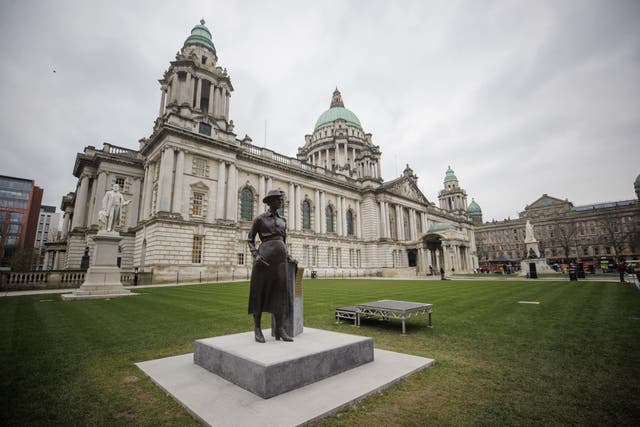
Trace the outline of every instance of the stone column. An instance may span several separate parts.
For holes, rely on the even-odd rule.
[[[237,178],[236,167],[235,163],[230,163],[229,168],[227,184],[227,196],[226,215],[226,219],[234,221],[238,220],[237,219],[237,200],[238,196],[237,191]]]
[[[317,188],[314,191],[314,197],[315,213],[314,218],[315,222],[314,231],[317,233],[321,233],[321,215],[320,192]]]
[[[72,224],[72,229],[78,227],[85,227],[85,219],[87,207],[88,195],[89,176],[83,174],[80,179],[80,183],[76,194],[76,198],[74,208],[74,212]]]
[[[399,240],[403,240],[403,227],[404,229],[402,222],[402,210],[399,204],[395,206],[396,214],[396,223],[397,239]]]
[[[324,166],[325,168],[330,169],[330,162],[329,149],[328,147],[325,151],[325,156],[326,164]]]
[[[166,85],[162,85],[161,88],[161,100],[159,112],[159,116],[162,117],[164,113],[165,109],[166,95],[167,90],[167,86]]]
[[[100,171],[94,185],[95,189],[95,201],[90,220],[90,224],[97,224],[98,222],[99,212],[102,208],[102,200],[106,192],[107,184],[107,173],[104,171]]]
[[[208,108],[208,113],[206,113],[210,116],[214,116],[213,108],[214,110],[214,86],[212,82],[210,85],[209,95]]]
[[[382,238],[386,237],[385,229],[385,225],[386,217],[384,207],[384,202],[380,200],[379,205],[379,210],[380,218],[378,230],[378,238]]]
[[[295,186],[293,182],[289,182],[289,192],[287,196],[288,200],[288,211],[289,209],[288,216],[288,227],[291,229],[295,229],[296,208],[295,205]]]
[[[218,107],[218,100],[219,96],[218,91],[218,87],[216,86],[212,83],[211,88],[211,93],[212,93],[210,101],[211,106],[211,110],[210,114],[215,118],[217,117]]]
[[[230,97],[230,92],[226,91],[225,92],[225,119],[227,120],[229,119],[229,115]]]
[[[183,188],[184,176],[184,172],[185,154],[184,150],[179,150],[177,156],[175,176],[174,183],[174,187],[172,208],[172,212],[182,214],[180,215],[186,216],[183,211],[183,195],[185,192]]]
[[[414,240],[416,239],[415,235],[416,235],[415,213],[415,212],[412,208],[409,211],[409,226],[410,236],[407,237],[407,240]]]
[[[302,204],[301,191],[301,187],[298,183],[295,186],[295,192],[296,218],[295,229],[297,230],[301,230],[302,228]]]
[[[225,203],[225,183],[226,167],[226,163],[222,159],[219,163],[218,178],[217,184],[216,203],[216,219],[224,219],[225,215],[225,209],[224,211]]]
[[[169,147],[164,149],[161,161],[160,170],[160,174],[158,186],[158,211],[167,212],[171,212],[171,197],[173,177],[174,151],[173,147]]]
[[[355,220],[356,224],[356,236],[359,240],[362,237],[361,216],[360,200],[356,200],[355,202],[356,206],[356,216]]]
[[[337,200],[337,210],[336,214],[337,218],[337,227],[336,231],[338,236],[342,236],[343,229],[342,225],[343,221],[342,222],[343,218],[342,209],[343,211],[342,202],[342,197],[338,195]]]
[[[42,267],[42,270],[47,271],[45,270],[49,270],[49,265],[50,251],[45,251],[45,254]]]
[[[135,227],[138,222],[138,218],[140,207],[140,196],[142,189],[142,185],[141,178],[135,177],[133,179],[132,188],[131,192],[134,196],[130,203],[127,207],[128,211],[127,216],[127,227]]]
[[[265,206],[263,202],[262,201],[264,198],[266,194],[265,190],[266,184],[264,175],[259,175],[259,179],[258,202],[258,214],[265,212]]]
[[[195,105],[194,106],[195,108],[202,109],[202,107],[200,104],[201,99],[202,83],[202,79],[198,78],[197,82],[196,93]]]
[[[71,213],[69,208],[65,208],[65,211],[63,217],[63,223],[61,233],[61,239],[64,240],[66,239],[69,230],[69,226]]]
[[[320,203],[319,207],[320,213],[320,231],[322,234],[326,234],[326,199],[325,192],[323,191],[321,192],[320,193]]]
[[[273,187],[273,180],[271,176],[267,177],[266,186],[266,192],[270,191]]]

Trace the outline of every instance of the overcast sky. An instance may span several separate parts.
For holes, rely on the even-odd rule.
[[[234,88],[229,111],[240,139],[247,133],[257,146],[265,144],[265,120],[267,124],[266,146],[293,158],[323,111],[328,108],[334,87],[340,88],[346,108],[353,111],[381,149],[383,178],[390,181],[401,174],[407,162],[419,177],[419,186],[429,200],[435,202],[449,164],[463,187],[481,206],[485,220],[511,218],[545,192],[578,205],[635,198],[633,182],[640,171],[640,1],[513,1],[212,1],[62,1],[0,0],[0,174],[34,179],[45,190],[43,203],[59,207],[62,195],[75,190],[76,179],[71,175],[76,154],[88,145],[102,146],[103,141],[137,150],[139,138],[149,136],[160,105],[159,80],[195,24],[203,17],[212,33],[220,65],[228,69]]]

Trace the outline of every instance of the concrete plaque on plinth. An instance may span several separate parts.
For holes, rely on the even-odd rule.
[[[303,332],[303,280],[304,268],[298,266],[292,262],[288,262],[287,269],[287,287],[289,299],[289,304],[288,315],[284,317],[283,326],[289,336],[294,337]],[[275,336],[275,319],[272,318],[271,336]]]
[[[130,296],[137,295],[124,288],[121,282],[121,272],[117,264],[118,247],[121,240],[122,239],[118,232],[112,232],[101,230],[93,237],[95,244],[91,265],[85,275],[85,279],[82,285],[72,293],[62,295],[63,300],[102,299],[125,296]]]

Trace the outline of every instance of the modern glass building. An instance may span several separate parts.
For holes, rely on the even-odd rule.
[[[33,180],[4,176],[0,175],[0,267],[9,267],[11,259],[18,250],[23,249],[27,251],[33,250],[43,192],[41,188],[36,186]]]

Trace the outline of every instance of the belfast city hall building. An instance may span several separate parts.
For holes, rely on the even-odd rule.
[[[294,158],[253,144],[249,137],[238,138],[229,115],[230,95],[234,89],[226,69],[220,67],[210,32],[202,22],[195,26],[160,81],[161,92],[159,114],[150,136],[139,141],[138,151],[107,144],[97,148],[89,145],[76,157],[73,173],[78,179],[76,190],[63,197],[63,239],[56,245],[53,269],[79,269],[85,267],[92,252],[103,196],[117,182],[128,205],[123,207],[119,229],[122,239],[119,250],[119,264],[124,271],[138,270],[153,273],[154,281],[189,280],[247,276],[252,263],[246,240],[253,219],[267,208],[261,201],[270,189],[281,189],[286,195],[281,215],[287,220],[287,247],[307,272],[315,270],[320,277],[335,275],[374,275],[389,276],[425,274],[441,270],[470,271],[478,267],[473,220],[473,202],[467,207],[467,196],[450,167],[446,172],[437,205],[427,199],[418,187],[418,178],[409,166],[396,178],[386,182],[381,175],[381,150],[353,112],[345,108],[340,91],[334,90],[328,109],[321,114]]]

